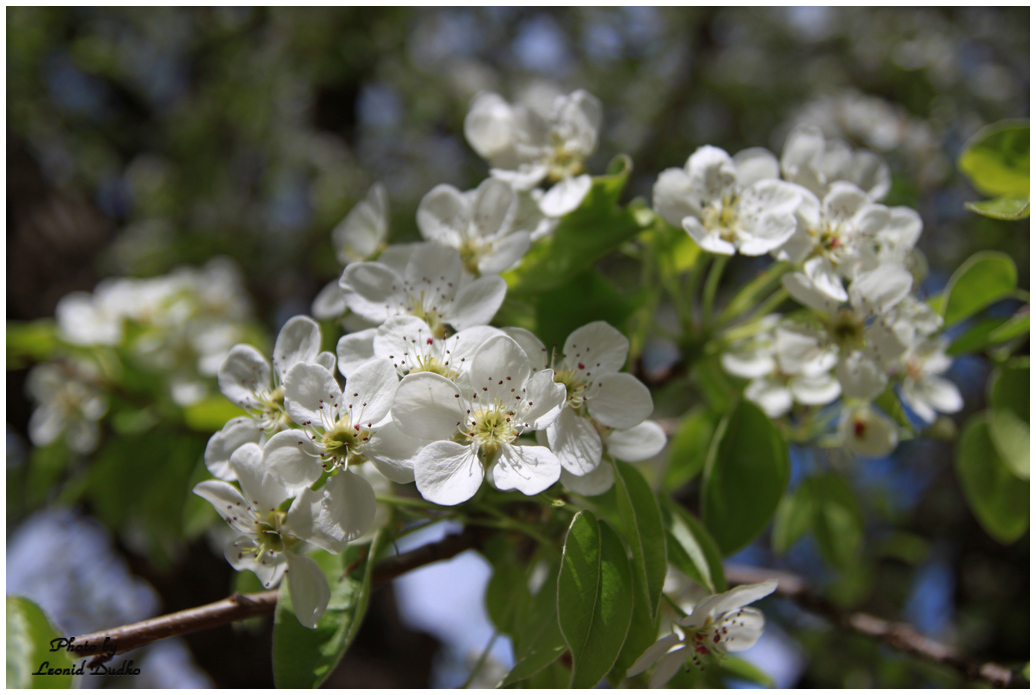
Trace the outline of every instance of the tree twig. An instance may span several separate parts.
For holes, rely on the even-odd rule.
[[[821,615],[842,628],[877,640],[892,648],[929,661],[949,666],[969,680],[985,682],[996,687],[1030,688],[1029,681],[1003,665],[981,661],[960,653],[948,646],[922,635],[907,624],[891,622],[868,613],[848,611],[810,590],[808,583],[801,576],[781,571],[738,565],[725,565],[727,580],[732,584],[751,584],[775,578],[778,582],[777,595],[789,598],[808,611]]]
[[[96,655],[90,664],[90,668],[106,662],[115,656],[165,638],[182,635],[232,622],[273,613],[276,607],[279,590],[245,594],[236,593],[222,600],[135,623],[76,637],[70,642],[77,648],[75,653],[80,656]],[[377,564],[372,573],[372,586],[378,587],[416,568],[453,557],[466,550],[479,547],[483,542],[486,535],[482,529],[470,527],[463,532],[403,554],[390,557]]]

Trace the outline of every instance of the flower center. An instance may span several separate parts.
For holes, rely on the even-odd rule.
[[[477,240],[471,239],[464,240],[459,249],[460,256],[465,269],[475,277],[480,277],[480,272],[478,266],[480,258],[485,254],[485,249],[484,244]]]
[[[431,328],[433,336],[437,338],[445,338],[446,334],[446,327],[441,313],[435,306],[425,306],[425,294],[422,290],[419,295],[411,295],[411,307],[410,314],[422,320]]]
[[[259,396],[261,407],[259,418],[260,424],[267,434],[271,435],[290,427],[291,422],[290,417],[284,408],[284,393],[282,387],[277,387],[272,391]]]
[[[348,417],[342,417],[329,429],[325,430],[320,442],[324,452],[321,457],[335,465],[347,463],[358,454],[358,449],[371,437],[368,429],[358,424],[352,425]]]
[[[498,405],[488,409],[481,409],[469,414],[466,428],[460,432],[469,440],[476,443],[487,462],[491,461],[496,455],[504,444],[509,444],[517,438],[519,433],[514,421],[514,412],[505,410],[502,406]]]
[[[843,310],[829,323],[829,331],[835,343],[843,349],[853,347],[862,343],[865,331],[865,324],[851,310]]]
[[[703,212],[703,226],[708,230],[717,232],[722,240],[733,243],[737,238],[735,229],[739,222],[739,215],[737,207],[738,198],[733,193],[724,197],[721,202],[708,205]]]
[[[585,400],[585,393],[590,383],[579,378],[579,371],[575,369],[570,370],[556,371],[554,377],[554,382],[563,384],[566,388],[567,396],[566,405],[575,409],[580,408]]]
[[[563,138],[556,133],[550,133],[552,149],[547,161],[549,181],[555,182],[584,173],[583,156],[581,152],[567,149]]]

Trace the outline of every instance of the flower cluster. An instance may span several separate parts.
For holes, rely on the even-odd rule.
[[[492,177],[466,194],[446,184],[435,187],[420,202],[416,222],[425,242],[387,246],[388,202],[384,187],[376,185],[331,234],[339,260],[345,267],[339,281],[324,289],[313,306],[318,318],[341,318],[350,331],[338,341],[335,353],[321,351],[322,333],[314,319],[298,315],[283,326],[270,360],[249,345],[235,345],[217,369],[223,395],[248,414],[231,420],[210,439],[204,459],[214,478],[195,487],[239,534],[226,548],[227,559],[238,569],[251,569],[270,587],[287,572],[293,604],[301,623],[313,627],[327,605],[328,584],[316,564],[302,553],[307,544],[335,553],[371,530],[376,502],[374,487],[413,482],[426,501],[453,506],[474,498],[484,481],[498,489],[536,495],[559,483],[578,494],[597,495],[613,486],[613,470],[607,456],[635,462],[656,455],[667,441],[660,426],[647,420],[654,408],[648,389],[624,369],[630,344],[619,330],[599,320],[572,332],[561,351],[550,351],[527,329],[489,326],[505,298],[507,284],[499,274],[517,265],[535,240],[551,233],[558,217],[578,207],[592,183],[581,164],[594,147],[601,107],[588,93],[578,92],[559,99],[549,115],[506,105],[494,94],[478,98],[465,128],[474,147],[497,165]],[[545,193],[530,191],[543,178],[557,183]]]
[[[826,140],[818,128],[803,125],[789,135],[780,158],[758,147],[731,155],[708,145],[694,152],[683,169],[669,169],[660,175],[653,190],[654,208],[665,220],[684,229],[704,250],[717,254],[769,255],[787,265],[781,281],[786,292],[806,309],[784,316],[765,316],[728,344],[721,359],[726,372],[749,380],[744,394],[774,419],[793,413],[796,404],[807,410],[827,406],[841,397],[844,402],[838,432],[847,448],[869,456],[890,454],[898,442],[897,424],[871,404],[893,384],[899,385],[901,397],[919,418],[931,424],[939,413],[958,412],[963,405],[959,390],[941,375],[949,368],[945,341],[933,336],[941,327],[941,318],[913,292],[923,266],[914,248],[923,228],[920,216],[912,209],[879,204],[890,188],[889,169],[877,155]]]

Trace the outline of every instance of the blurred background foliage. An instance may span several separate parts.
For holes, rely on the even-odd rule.
[[[250,332],[270,336],[289,316],[306,312],[319,289],[341,272],[330,246],[330,231],[376,180],[389,189],[393,243],[418,237],[413,217],[420,197],[439,182],[471,189],[487,175],[485,165],[463,140],[462,121],[474,94],[489,89],[513,100],[533,90],[586,88],[604,102],[604,131],[589,171],[601,174],[612,155],[627,153],[634,165],[624,197],[648,196],[658,171],[681,163],[706,142],[733,152],[754,145],[778,151],[795,123],[817,123],[828,135],[879,151],[891,164],[894,187],[886,203],[916,207],[926,222],[920,245],[932,268],[927,288],[936,293],[965,258],[979,249],[1000,249],[1016,260],[1020,287],[1029,289],[1029,222],[1000,222],[967,212],[963,203],[980,198],[954,166],[963,143],[988,122],[1029,116],[1029,13],[1028,8],[810,9],[520,9],[157,9],[7,8],[7,321],[49,318],[61,296],[110,276],[151,277],[224,255],[236,261],[254,304]],[[852,480],[868,522],[864,555],[839,574],[825,574],[815,541],[806,537],[779,557],[764,543],[751,546],[734,559],[797,571],[829,587],[831,595],[1003,663],[1028,660],[1029,542],[998,545],[973,520],[952,470],[951,441],[904,442],[893,459],[853,463],[846,454],[792,449],[793,481],[818,468],[817,456]],[[73,503],[106,526],[131,570],[158,590],[162,613],[221,598],[230,590],[231,568],[207,547],[190,487],[205,474],[199,453],[225,413],[176,412],[154,430],[140,422],[116,422],[96,456],[71,456],[58,444],[32,451],[26,437],[31,406],[24,393],[27,362],[11,363],[9,343],[7,517],[9,543],[44,508]],[[916,664],[865,641],[838,633],[788,606],[771,619],[795,641],[793,683],[804,687],[960,685],[950,673]],[[427,685],[437,642],[401,626],[389,589],[376,594],[367,625],[329,685],[387,687]],[[194,659],[216,685],[270,685],[268,627],[214,629],[187,639]],[[968,404],[955,423],[983,407],[988,365],[963,358],[952,372]],[[656,390],[657,417],[680,415],[693,403],[683,379]],[[759,270],[748,260],[729,273],[721,295]],[[622,289],[637,282],[620,263],[601,266]],[[143,383],[126,399],[156,397],[160,387]],[[694,485],[677,494],[694,509]],[[98,617],[89,630],[112,626]]]

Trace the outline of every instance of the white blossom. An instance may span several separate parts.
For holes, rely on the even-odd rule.
[[[274,346],[273,365],[255,348],[244,344],[235,345],[219,366],[218,381],[221,391],[234,404],[249,412],[267,434],[271,435],[289,427],[290,419],[284,407],[283,381],[291,367],[300,362],[312,362],[333,370],[334,355],[320,350],[322,341],[320,328],[316,322],[305,316],[296,316],[289,320],[280,331]]]
[[[263,450],[264,463],[293,491],[312,485],[324,473],[371,461],[391,481],[403,483],[414,480],[410,460],[418,451],[420,443],[400,433],[388,415],[399,382],[395,370],[386,360],[372,360],[357,368],[347,379],[344,391],[338,384],[332,372],[318,364],[299,362],[289,371],[284,383],[285,407],[292,420],[300,426],[302,430],[288,430],[273,436]]]
[[[665,636],[645,651],[627,671],[627,676],[635,676],[657,663],[649,687],[658,688],[666,684],[689,658],[698,668],[705,668],[702,658],[710,655],[720,659],[729,652],[743,651],[753,646],[762,634],[765,624],[764,615],[757,609],[744,607],[772,593],[777,589],[777,581],[772,579],[761,583],[739,586],[727,592],[707,597],[697,604],[691,614],[677,621],[673,627],[674,633]]]
[[[801,200],[799,189],[778,179],[777,163],[772,154],[757,148],[745,151],[732,158],[722,149],[704,145],[693,153],[683,169],[671,168],[662,172],[653,187],[653,202],[655,211],[670,223],[685,230],[701,248],[712,253],[731,255],[737,252],[752,256],[765,254],[784,244],[796,230],[795,211]]]
[[[584,172],[584,161],[595,150],[602,117],[601,104],[597,98],[581,89],[567,95],[557,95],[548,111],[543,112],[531,106],[509,104],[497,94],[483,93],[476,97],[466,117],[464,127],[466,138],[476,152],[491,163],[493,176],[506,181],[521,190],[529,190],[545,179],[553,184],[539,201],[540,208],[548,217],[560,217],[579,207],[592,185],[592,178]]]
[[[937,412],[946,413],[957,413],[964,407],[963,399],[957,386],[941,376],[951,365],[952,359],[945,354],[947,343],[946,339],[927,339],[919,342],[910,348],[902,357],[901,368],[904,377],[901,389],[902,398],[920,418],[930,425],[935,421]]]
[[[475,277],[502,273],[519,262],[531,244],[531,233],[515,227],[520,205],[518,196],[511,186],[501,180],[489,178],[476,189],[465,193],[445,184],[437,186],[424,196],[417,210],[417,224],[424,238],[455,249],[459,252],[464,268]]]
[[[882,200],[890,190],[891,182],[888,167],[878,155],[867,150],[851,150],[845,143],[835,140],[827,141],[819,127],[807,125],[796,127],[787,137],[780,161],[780,166],[785,180],[801,185],[819,198],[825,197],[834,183],[840,181],[848,182],[863,190],[871,200]]]
[[[898,429],[893,421],[868,403],[863,403],[846,408],[839,423],[839,432],[844,446],[852,452],[871,457],[880,457],[889,455],[894,451],[898,443]]]
[[[280,505],[293,495],[265,466],[259,445],[249,443],[237,449],[229,460],[240,488],[223,481],[205,481],[195,486],[194,492],[208,501],[238,535],[225,548],[226,559],[236,570],[252,570],[267,589],[276,585],[286,572],[290,574],[289,591],[297,618],[305,627],[314,628],[327,606],[330,592],[326,577],[318,564],[300,552],[303,541],[333,553],[340,553],[349,542],[361,536],[372,524],[375,513],[375,498],[369,482],[350,472],[344,472],[330,478],[318,492],[303,488],[286,511],[279,511]]]
[[[376,262],[353,263],[346,268],[340,281],[347,306],[360,317],[379,325],[392,316],[413,315],[425,321],[439,337],[445,336],[449,325],[456,330],[488,324],[503,301],[506,291],[506,282],[497,275],[468,280],[463,277],[463,265],[458,251],[431,242],[403,247],[389,247]]]
[[[107,399],[99,389],[78,376],[72,369],[65,369],[55,364],[41,364],[34,367],[29,373],[26,384],[26,392],[38,405],[31,415],[27,431],[33,444],[39,447],[47,446],[61,437],[72,451],[82,454],[89,453],[97,447],[99,440],[98,422],[108,410]],[[75,368],[88,371],[87,365],[81,364]]]
[[[553,370],[543,369],[534,374],[527,355],[515,341],[505,334],[488,339],[474,352],[469,370],[461,375],[457,383],[432,372],[411,373],[400,382],[391,413],[400,430],[428,442],[413,461],[417,488],[425,498],[438,504],[453,505],[469,500],[477,491],[486,474],[497,488],[506,490],[517,489],[527,495],[537,494],[558,481],[562,466],[551,449],[522,441],[518,438],[524,433],[543,429],[557,417],[565,401],[565,388],[553,382]]]
[[[656,423],[644,423],[654,408],[650,392],[635,376],[620,372],[626,361],[629,343],[625,336],[604,321],[597,321],[575,330],[567,339],[562,353],[549,358],[545,346],[531,333],[522,329],[504,329],[524,348],[535,370],[551,367],[555,383],[565,386],[565,406],[559,416],[537,435],[540,444],[548,444],[563,466],[562,480],[567,487],[582,494],[599,494],[610,487],[612,480],[610,466],[601,466],[603,449],[607,445],[610,453],[625,461],[641,461],[657,454],[665,444],[665,436]]]

